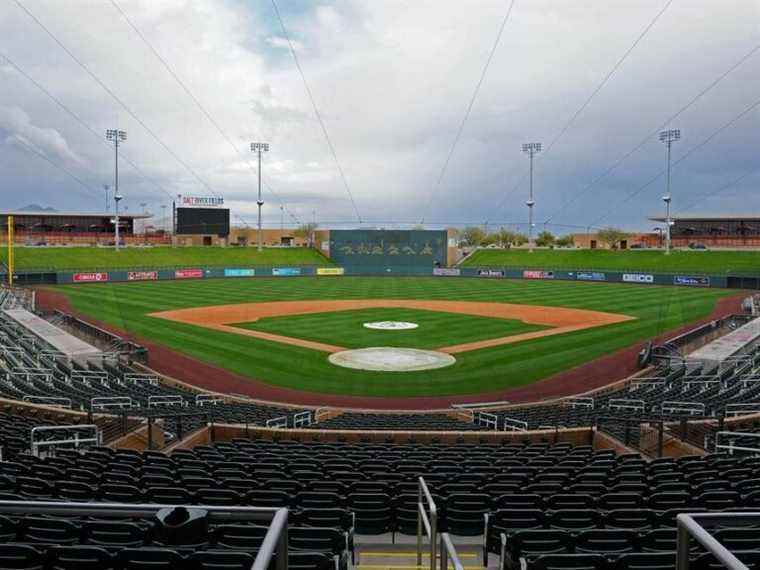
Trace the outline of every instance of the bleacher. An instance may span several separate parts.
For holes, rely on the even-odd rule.
[[[101,358],[66,358],[40,339],[31,335],[17,323],[0,311],[0,396],[8,399],[98,414],[126,414],[132,416],[163,418],[165,429],[173,436],[179,433],[188,433],[210,421],[262,425],[278,417],[293,426],[293,417],[299,410],[240,401],[169,384],[154,375],[145,373],[113,355],[106,354]]]
[[[442,431],[468,431],[481,429],[479,425],[459,420],[443,413],[410,413],[406,414],[378,413],[352,413],[348,412],[326,420],[319,422],[319,429],[366,430],[419,430]]]
[[[0,463],[0,501],[65,501],[97,505],[107,502],[126,505],[115,512],[85,516],[42,516],[38,509],[11,515],[0,502],[0,568],[74,568],[75,561],[87,568],[250,568],[269,528],[260,522],[231,520],[220,511],[249,506],[290,509],[288,527],[289,565],[305,568],[347,570],[354,559],[357,537],[417,534],[419,477],[424,480],[438,509],[438,530],[459,537],[483,537],[484,560],[501,559],[505,569],[584,568],[674,568],[676,553],[676,514],[684,512],[743,512],[760,509],[760,457],[749,455],[670,458],[648,462],[637,455],[619,455],[612,451],[566,443],[456,444],[380,444],[237,440],[175,451],[169,454],[97,447],[83,451],[60,449],[55,456],[42,459],[26,454]],[[760,526],[724,526],[715,535],[751,564],[758,564]],[[187,511],[164,511],[158,516],[136,516],[127,506],[143,511],[142,505],[187,506]],[[712,568],[715,561],[700,548],[689,551],[696,568]],[[177,518],[183,525],[166,526],[166,516]],[[215,505],[207,518],[206,506]]]

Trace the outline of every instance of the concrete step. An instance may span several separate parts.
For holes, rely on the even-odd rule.
[[[355,569],[360,570],[430,570],[430,554],[427,544],[422,556],[422,564],[418,566],[416,547],[409,544],[364,544],[357,545],[356,562]],[[482,549],[476,545],[456,545],[458,555],[465,570],[483,570]],[[436,557],[436,569],[440,564],[440,552]]]

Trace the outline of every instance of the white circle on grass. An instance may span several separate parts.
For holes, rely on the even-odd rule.
[[[452,355],[436,351],[407,348],[389,347],[370,347],[368,348],[342,351],[331,354],[328,359],[332,364],[347,368],[375,371],[386,371],[399,372],[428,370],[446,367],[453,364],[457,361]]]
[[[376,322],[367,322],[362,324],[365,328],[377,330],[388,330],[392,331],[416,329],[419,325],[417,323],[397,321],[378,321]]]

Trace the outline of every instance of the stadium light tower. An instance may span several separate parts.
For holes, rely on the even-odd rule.
[[[522,151],[530,157],[530,191],[529,200],[525,202],[529,209],[529,250],[533,252],[533,210],[535,203],[533,195],[533,165],[534,155],[542,151],[542,143],[538,142],[534,142],[530,143],[526,143],[522,145]]]
[[[105,212],[108,212],[110,207],[109,194],[109,192],[110,186],[106,184],[102,186],[105,192]]]
[[[257,239],[258,251],[262,251],[262,208],[263,204],[261,188],[261,160],[262,152],[269,152],[269,143],[252,142],[250,146],[252,152],[258,153],[258,197],[257,201],[258,211],[258,224]]]
[[[119,251],[120,247],[119,240],[119,228],[118,205],[119,201],[123,198],[119,194],[118,163],[118,150],[120,142],[126,141],[127,135],[126,131],[115,129],[108,129],[106,132],[106,140],[114,142],[115,156],[114,185],[114,198],[116,206],[115,225],[115,250]]]
[[[672,199],[671,192],[671,148],[672,144],[681,139],[681,131],[678,129],[670,129],[659,132],[659,140],[665,144],[667,148],[667,160],[666,193],[662,198],[666,205],[666,255],[670,254],[671,248],[671,232],[673,223],[671,219],[671,203]]]
[[[124,198],[118,193],[114,195],[115,207],[115,248],[118,253],[120,246],[120,232],[119,209],[119,202]]]

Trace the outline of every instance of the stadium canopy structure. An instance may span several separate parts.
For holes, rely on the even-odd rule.
[[[760,216],[754,215],[694,215],[692,216],[671,216],[673,224],[671,231],[675,246],[685,246],[696,243],[714,247],[760,247]],[[650,220],[661,223],[666,223],[666,217],[649,217]]]
[[[16,242],[41,241],[48,243],[60,242],[83,243],[101,239],[114,239],[115,231],[115,214],[110,212],[46,211],[0,211],[0,241],[6,240],[9,217],[13,217]],[[131,214],[119,212],[120,234],[124,240],[135,234],[136,222],[141,221],[144,225],[145,221],[153,217],[150,213]]]

